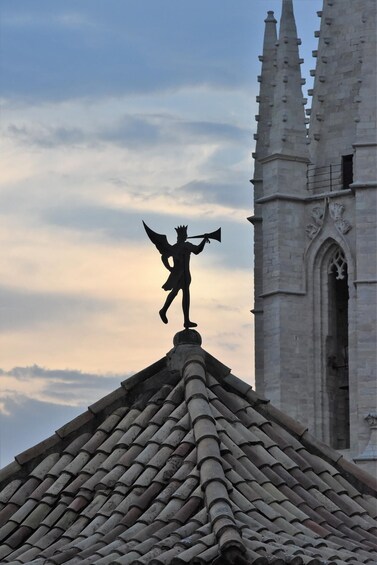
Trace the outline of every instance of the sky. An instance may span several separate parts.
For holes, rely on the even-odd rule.
[[[170,309],[168,326],[162,324],[157,314],[166,297],[161,287],[168,276],[158,253],[145,234],[141,220],[174,243],[176,225],[187,224],[190,236],[222,229],[222,242],[212,241],[200,255],[192,257],[191,318],[197,323],[205,349],[231,368],[235,375],[253,384],[253,270],[253,230],[247,219],[252,213],[252,157],[260,66],[265,16],[271,8],[279,18],[281,0],[2,0],[0,4],[0,138],[2,159],[0,197],[0,468],[16,455],[46,437],[98,399],[120,385],[120,381],[164,356],[171,348],[174,334],[182,329],[182,315],[179,296]],[[316,13],[321,7],[321,0],[295,0],[295,9],[305,78],[314,64],[311,53],[316,47],[314,32],[320,26]]]

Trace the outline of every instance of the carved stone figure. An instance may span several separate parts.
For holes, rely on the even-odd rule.
[[[344,205],[337,202],[331,202],[329,205],[329,210],[331,218],[334,220],[334,223],[337,228],[342,234],[346,234],[350,231],[352,227],[350,223],[342,217],[345,209]]]

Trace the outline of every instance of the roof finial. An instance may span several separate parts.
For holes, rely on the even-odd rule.
[[[202,340],[201,336],[196,330],[192,329],[185,329],[175,334],[173,341],[174,346],[176,347],[179,345],[202,345]]]
[[[269,23],[271,22],[276,24],[277,22],[277,21],[274,16],[274,11],[271,10],[267,12],[267,16],[265,20],[264,21],[265,23]]]

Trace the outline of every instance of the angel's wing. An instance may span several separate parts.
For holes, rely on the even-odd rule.
[[[162,234],[159,234],[155,232],[146,225],[144,221],[143,222],[144,228],[149,238],[152,242],[157,248],[161,255],[170,255],[171,250],[172,246],[168,242],[166,235]]]

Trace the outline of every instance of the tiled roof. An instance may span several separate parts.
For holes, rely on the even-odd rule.
[[[122,383],[119,389],[88,408],[86,412],[60,429],[50,438],[16,457],[16,461],[0,472],[0,563],[38,565],[78,564],[85,565],[181,565],[185,564],[242,565],[352,565],[377,563],[377,486],[373,478],[332,450],[316,441],[304,427],[279,411],[200,347],[199,334],[189,330],[176,335],[176,347],[163,359]]]

